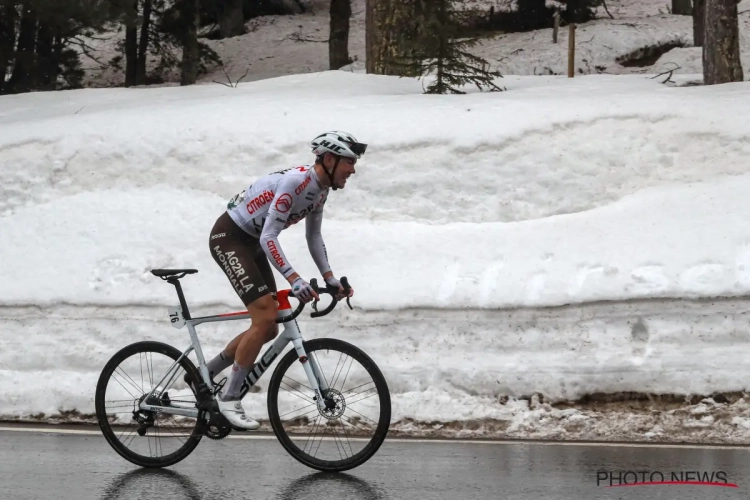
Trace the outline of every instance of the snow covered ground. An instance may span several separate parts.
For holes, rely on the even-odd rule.
[[[608,0],[607,4],[612,20],[601,6],[595,20],[578,26],[576,33],[576,71],[580,74],[629,74],[633,73],[654,74],[677,68],[674,73],[695,76],[689,81],[702,81],[701,49],[693,47],[692,17],[668,14],[668,0]],[[225,68],[217,67],[199,79],[199,83],[226,82],[225,70],[233,83],[246,74],[243,82],[280,76],[328,70],[328,48],[329,22],[328,3],[324,0],[304,2],[311,9],[305,14],[282,16],[266,16],[250,20],[247,24],[248,34],[223,40],[204,40],[222,59]],[[552,43],[552,29],[537,30],[532,32],[503,34],[487,38],[470,51],[483,57],[504,75],[522,75],[567,74],[568,29],[564,26],[560,31],[557,44]],[[352,16],[350,26],[349,51],[355,62],[341,70],[363,72],[365,59],[365,0],[352,0]],[[679,45],[648,66],[622,66],[621,59],[649,47],[670,43]],[[109,68],[101,72],[93,61],[83,57],[84,66],[88,68],[87,86],[123,85],[124,75]],[[750,0],[743,0],[739,3],[741,46],[743,67],[750,68],[750,28]],[[93,53],[106,62],[116,55],[114,48],[121,32],[104,41],[92,41],[91,45],[99,49]],[[469,5],[486,9],[493,4],[497,10],[508,8],[508,1],[477,0]],[[176,85],[180,75],[175,71],[170,85]]]
[[[104,364],[122,345],[153,338],[182,348],[188,336],[168,325],[166,308],[176,304],[173,288],[148,273],[157,267],[196,267],[200,272],[183,280],[191,309],[207,313],[241,310],[241,304],[206,250],[208,231],[228,199],[259,174],[308,162],[307,141],[324,129],[347,129],[372,146],[345,190],[332,194],[323,229],[334,272],[350,277],[357,292],[353,312],[343,307],[322,320],[300,319],[307,337],[332,336],[352,341],[370,353],[387,376],[393,399],[393,430],[412,434],[574,438],[746,441],[750,436],[750,408],[744,395],[750,375],[750,221],[750,164],[750,87],[743,83],[708,87],[669,87],[642,75],[591,75],[578,78],[511,76],[501,80],[508,92],[459,96],[426,96],[419,81],[336,71],[258,81],[231,88],[215,85],[178,88],[100,89],[5,96],[0,101],[0,413],[10,419],[91,419],[95,383]],[[299,227],[280,236],[287,258],[308,279],[317,275]],[[242,326],[238,322],[198,327],[206,354],[213,357]],[[246,399],[251,415],[265,420],[265,384]],[[652,394],[655,402],[632,402],[633,394]]]

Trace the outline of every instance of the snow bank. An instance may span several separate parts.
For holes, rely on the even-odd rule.
[[[509,92],[452,97],[421,95],[415,82],[335,72],[260,82],[235,89],[209,88],[139,90],[126,99],[122,90],[65,92],[66,102],[45,106],[51,95],[7,97],[0,137],[2,174],[0,231],[10,244],[0,246],[0,303],[10,305],[68,303],[122,305],[171,301],[171,291],[153,288],[149,269],[167,265],[198,267],[201,287],[192,298],[199,303],[236,302],[205,249],[207,233],[228,199],[257,175],[310,161],[305,142],[325,128],[348,129],[372,145],[349,188],[334,194],[328,206],[324,232],[334,271],[363,284],[357,289],[360,305],[367,308],[548,306],[597,300],[746,294],[750,288],[750,239],[747,160],[749,128],[741,113],[748,91],[742,84],[711,89],[669,89],[643,77],[513,78]],[[289,259],[305,276],[316,274],[297,230],[281,237]],[[326,118],[315,121],[320,111],[303,103],[312,101],[327,109]],[[43,106],[43,115],[32,118],[26,107]]]
[[[746,300],[693,301],[675,300],[578,305],[557,308],[496,311],[409,310],[365,313],[341,308],[331,315],[314,321],[304,316],[299,321],[306,338],[336,337],[356,344],[370,354],[386,375],[392,398],[392,433],[422,436],[532,437],[564,439],[636,439],[745,442],[750,438],[750,411],[745,398],[730,393],[742,391],[750,374],[745,354],[750,346],[750,311]],[[0,317],[0,381],[0,415],[7,419],[95,422],[93,390],[102,367],[116,350],[138,340],[156,340],[184,348],[188,335],[169,326],[165,307],[87,307],[62,305],[41,310],[33,307],[3,308]],[[198,331],[206,353],[214,356],[241,327],[241,323],[199,325]],[[243,404],[252,416],[267,423],[266,399],[269,377],[260,381],[260,392],[248,394]],[[730,399],[706,404],[690,395],[728,394]],[[641,402],[633,401],[633,394],[665,394]],[[565,404],[592,395],[594,404]],[[221,305],[200,309],[200,313],[222,311]],[[608,398],[628,402],[604,404]],[[187,279],[187,289],[193,289],[195,281]],[[156,287],[171,288],[157,281]]]
[[[301,323],[309,337],[328,335],[351,340],[374,356],[392,384],[394,419],[405,433],[416,423],[518,422],[497,431],[535,435],[563,428],[548,422],[560,409],[512,399],[537,393],[554,403],[597,393],[638,392],[685,394],[743,391],[748,375],[742,354],[750,337],[744,298],[750,289],[750,251],[748,142],[748,88],[745,84],[671,89],[643,76],[511,77],[502,80],[509,92],[460,96],[425,96],[418,81],[340,72],[328,72],[255,82],[232,89],[214,85],[174,89],[90,90],[0,97],[0,365],[0,414],[15,417],[72,410],[91,413],[94,385],[103,364],[121,346],[150,337],[182,347],[185,335],[166,326],[164,308],[175,304],[174,290],[147,272],[156,267],[197,267],[201,272],[184,280],[190,307],[209,313],[242,307],[209,255],[205,238],[228,199],[259,174],[310,161],[305,144],[322,129],[347,129],[371,146],[346,190],[332,194],[323,231],[335,273],[349,276],[357,291],[354,311],[339,310],[328,319]],[[286,255],[305,277],[316,276],[299,227],[280,236]],[[240,328],[234,323],[210,329],[204,338],[208,355],[214,355]],[[247,401],[254,415],[261,416],[263,391]],[[744,428],[746,408],[737,402],[737,426]],[[707,300],[720,296],[736,298],[713,307]],[[582,409],[558,415],[582,420]]]

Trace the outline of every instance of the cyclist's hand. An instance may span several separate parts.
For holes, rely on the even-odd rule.
[[[300,300],[305,303],[309,302],[314,299],[319,300],[319,296],[313,289],[310,284],[305,281],[299,276],[292,284],[292,289],[294,296]]]
[[[348,296],[346,293],[343,286],[338,279],[332,276],[324,280],[329,286],[338,288],[339,292],[336,297],[337,300],[341,300],[345,297],[352,297],[354,293],[354,289],[350,286]]]

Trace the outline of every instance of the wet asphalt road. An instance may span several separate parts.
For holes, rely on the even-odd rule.
[[[630,499],[651,498],[683,500],[698,499],[744,499],[750,497],[750,448],[636,447],[584,445],[551,445],[525,442],[511,443],[476,443],[387,440],[375,456],[360,468],[342,474],[324,474],[307,468],[290,457],[272,436],[267,439],[226,439],[218,442],[205,439],[187,459],[168,469],[156,470],[141,469],[119,458],[93,427],[90,434],[70,434],[35,431],[0,431],[0,500],[75,499],[184,499],[197,500],[220,499],[337,499],[380,500],[403,499],[524,499]],[[623,478],[628,482],[659,479],[659,472],[669,481],[671,472],[692,475],[684,479],[696,480],[692,473],[715,474],[714,480],[725,479],[739,487],[703,485],[645,485],[622,487],[607,487],[618,482],[617,474],[629,471],[640,474]],[[606,471],[613,471],[612,480],[602,478]]]

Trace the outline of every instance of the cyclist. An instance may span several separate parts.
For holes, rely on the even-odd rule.
[[[230,200],[225,211],[217,220],[210,233],[209,244],[212,257],[223,270],[251,316],[251,326],[232,340],[207,366],[211,377],[232,365],[232,371],[218,398],[219,410],[235,428],[247,430],[257,429],[260,424],[246,416],[239,397],[243,381],[247,376],[264,344],[271,341],[278,335],[276,289],[275,281],[269,262],[290,283],[295,297],[306,303],[320,298],[307,282],[295,271],[284,254],[278,239],[280,231],[306,218],[306,239],[311,256],[326,283],[339,289],[338,299],[345,298],[344,289],[331,270],[321,232],[323,210],[330,188],[343,190],[349,177],[355,173],[355,163],[365,152],[367,145],[359,142],[349,133],[332,131],[321,134],[311,141],[312,152],[316,157],[313,165],[307,165],[271,173],[260,178]],[[351,288],[348,296],[354,295]]]

